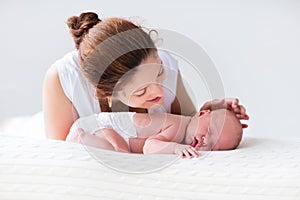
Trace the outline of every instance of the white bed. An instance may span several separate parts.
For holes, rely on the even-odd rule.
[[[248,199],[252,200],[265,199],[300,200],[300,139],[287,140],[281,139],[254,138],[246,135],[238,149],[233,151],[203,152],[199,159],[179,159],[174,155],[142,155],[112,152],[93,148],[87,148],[82,145],[33,137],[12,134],[12,131],[0,132],[0,199],[141,199],[207,199],[211,200],[218,199]]]

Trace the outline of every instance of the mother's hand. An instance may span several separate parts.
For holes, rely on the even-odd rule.
[[[249,120],[249,116],[246,114],[246,110],[245,107],[239,104],[239,99],[235,98],[224,98],[226,99],[222,99],[218,100],[218,99],[206,102],[201,108],[200,111],[203,110],[215,110],[225,108],[235,113],[236,117],[240,120]],[[249,126],[246,124],[242,124],[243,129],[244,128],[246,128]]]

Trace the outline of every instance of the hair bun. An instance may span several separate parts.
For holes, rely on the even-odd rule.
[[[73,38],[77,49],[78,49],[79,46],[82,39],[87,32],[88,34],[89,29],[101,21],[96,13],[91,12],[88,12],[80,14],[80,16],[73,16],[69,18],[68,17],[67,24],[68,26],[71,34]]]

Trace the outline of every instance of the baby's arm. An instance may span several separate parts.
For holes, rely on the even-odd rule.
[[[199,153],[197,149],[196,149],[190,145],[186,145],[175,142],[171,142],[168,137],[164,137],[169,134],[165,132],[168,132],[166,131],[154,136],[147,139],[144,146],[143,151],[144,154],[157,153],[176,154],[180,155],[183,158],[187,157],[188,158],[199,157]]]
[[[120,152],[129,152],[129,149],[127,144],[125,140],[116,132],[112,129],[108,128],[103,128],[105,129],[98,130],[93,134],[96,135],[98,137],[104,136],[105,139],[112,145],[113,149],[114,150]]]
[[[152,153],[169,153],[173,154],[175,153],[180,155],[183,157],[185,156],[189,158],[193,157],[197,157],[200,155],[193,146],[180,144],[184,138],[186,129],[190,121],[190,117],[175,115],[164,113],[156,113],[154,114],[135,114],[134,119],[138,137],[148,137],[143,148],[143,153],[147,154]]]

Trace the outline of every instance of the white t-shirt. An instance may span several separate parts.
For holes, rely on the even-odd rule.
[[[78,113],[79,117],[83,117],[102,112],[98,101],[94,95],[95,91],[94,87],[88,82],[81,72],[79,67],[78,58],[78,50],[73,50],[75,51],[70,52],[60,59],[56,61],[53,65],[57,68],[61,85],[62,85],[63,90],[66,95],[72,103]],[[158,112],[162,112],[171,113],[171,105],[175,98],[176,93],[178,70],[178,62],[165,51],[161,50],[158,50],[158,54],[162,61],[165,67],[166,77],[163,82],[165,99],[164,103],[161,107],[154,109],[149,109],[148,111],[149,113]]]

